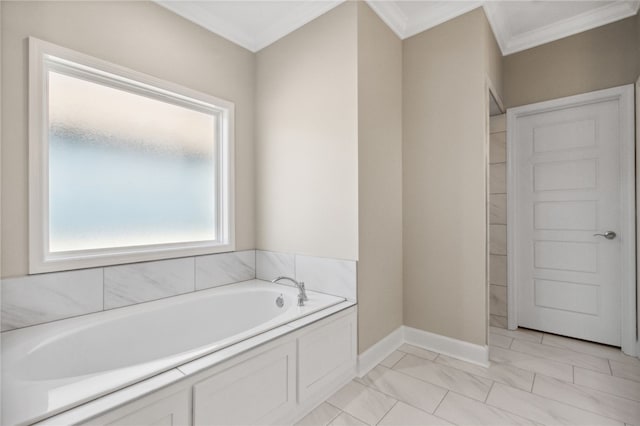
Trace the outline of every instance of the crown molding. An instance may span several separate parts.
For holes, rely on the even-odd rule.
[[[222,18],[211,13],[206,6],[208,2],[182,2],[167,0],[154,0],[155,3],[188,20],[224,38],[249,50],[255,52],[256,41],[248,34]]]
[[[430,2],[423,12],[407,16],[396,0],[364,0],[371,8],[400,39],[405,39],[457,17],[482,6],[484,10],[502,54],[508,55],[617,21],[635,15],[640,8],[640,0],[612,2],[570,18],[565,19],[518,35],[511,34],[505,15],[501,13],[500,2],[488,0],[480,1],[448,1]],[[154,0],[157,4],[253,52],[257,52],[341,4],[347,0],[312,0],[293,2],[289,9],[266,27],[256,29],[252,32],[239,29],[220,14],[212,12],[207,1],[194,1]]]
[[[408,20],[408,18],[394,1],[374,0],[364,0],[378,16],[400,39],[406,38],[406,31]]]
[[[493,12],[494,16],[489,17],[493,5],[489,5],[487,15],[504,56],[534,47],[570,36],[635,15],[640,7],[640,1],[633,2],[614,2],[583,13],[516,36],[511,36],[503,22],[495,18],[495,8]],[[487,11],[488,2],[484,8]]]
[[[498,2],[493,2],[489,1],[484,3],[483,7],[494,36],[502,54],[505,55],[505,51],[508,43],[509,32],[504,19],[500,19]]]
[[[440,2],[431,8],[428,13],[412,16],[407,23],[403,38],[407,38],[427,30],[471,11],[483,5],[483,1],[456,1],[452,2]]]
[[[262,31],[255,34],[252,52],[256,52],[266,47],[292,32],[331,10],[347,0],[323,0],[318,1],[299,3],[297,7],[292,7],[287,14],[282,16]]]
[[[159,5],[234,43],[239,45],[255,53],[320,16],[344,2],[346,0],[332,0],[308,1],[297,3],[297,7],[291,7],[286,15],[282,16],[264,29],[253,34],[244,31],[208,9],[206,1],[196,1],[182,2],[173,0],[153,0]]]

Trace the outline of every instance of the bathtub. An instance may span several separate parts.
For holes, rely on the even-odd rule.
[[[344,298],[308,291],[309,299],[302,308],[297,306],[297,289],[289,286],[254,280],[146,303],[2,333],[2,425],[29,424],[148,378],[279,327],[298,319],[344,302]],[[284,303],[280,308],[276,301],[281,295]]]

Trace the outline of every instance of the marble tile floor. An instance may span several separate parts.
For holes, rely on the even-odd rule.
[[[401,426],[424,425],[630,425],[640,426],[640,359],[626,356],[616,348],[525,329],[512,331],[490,327],[490,350],[491,366],[486,368],[405,344],[399,348],[362,378],[357,378],[338,391],[296,424],[299,426],[340,425],[392,425]]]

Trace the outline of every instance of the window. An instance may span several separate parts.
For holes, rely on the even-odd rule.
[[[233,104],[36,39],[30,39],[30,272],[35,273],[233,250],[232,202]]]

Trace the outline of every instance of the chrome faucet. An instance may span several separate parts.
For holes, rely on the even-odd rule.
[[[284,276],[279,276],[271,281],[272,283],[276,283],[282,280],[287,280],[295,284],[299,291],[298,298],[298,306],[304,306],[304,302],[308,300],[306,293],[304,282],[300,281],[300,282],[292,278]]]

